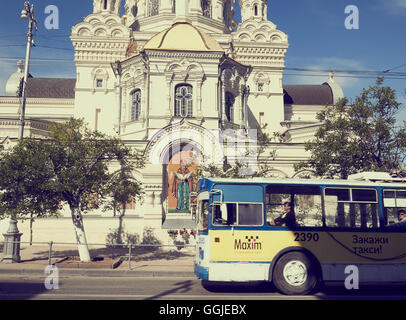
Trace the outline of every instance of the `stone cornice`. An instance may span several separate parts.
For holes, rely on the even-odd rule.
[[[71,36],[71,40],[76,50],[87,50],[91,49],[96,50],[101,50],[123,48],[123,47],[127,48],[129,43],[130,39],[129,37],[121,38],[112,38],[104,37],[100,38],[94,37],[77,37]]]
[[[25,120],[25,128],[34,129],[45,131],[49,131],[49,126],[52,122],[41,120],[33,120],[29,119],[31,120]],[[0,117],[0,127],[20,127],[21,122],[17,119],[13,120],[14,119],[1,119]]]
[[[27,98],[27,105],[31,106],[34,105],[45,105],[43,104],[57,106],[65,105],[74,106],[75,99],[69,99],[49,98]],[[16,97],[0,97],[0,105],[20,105],[20,99],[22,98]]]
[[[193,58],[194,60],[201,59],[220,59],[224,54],[224,52],[208,52],[190,51],[162,50],[158,50],[146,49],[145,51],[150,58]]]

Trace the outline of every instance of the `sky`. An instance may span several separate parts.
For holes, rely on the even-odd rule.
[[[396,90],[398,101],[405,105],[397,116],[398,123],[402,123],[406,116],[406,0],[268,0],[268,19],[277,25],[278,29],[286,33],[290,44],[285,59],[284,84],[320,84],[326,81],[328,77],[327,69],[335,72],[335,79],[342,87],[345,95],[351,102],[361,93],[362,89],[374,85],[378,73],[360,72],[361,71],[376,71],[385,76],[384,84]],[[38,22],[38,30],[35,34],[35,46],[32,50],[30,72],[35,77],[52,77],[75,78],[75,67],[73,61],[74,52],[69,37],[72,27],[92,12],[93,0],[31,0],[35,8],[35,16]],[[25,0],[3,1],[0,16],[0,96],[4,94],[6,82],[10,74],[17,70],[16,60],[25,58],[27,23],[19,17]],[[48,15],[44,10],[50,5],[57,6],[59,13],[59,29],[48,30],[44,25]],[[238,0],[236,1],[234,18],[238,24],[241,20]],[[347,6],[353,6],[351,11],[346,11]],[[296,69],[308,69],[305,72]],[[390,73],[381,73],[389,69]],[[356,20],[358,11],[358,27]]]

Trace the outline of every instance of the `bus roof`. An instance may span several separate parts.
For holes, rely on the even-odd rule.
[[[343,186],[352,186],[375,187],[406,187],[406,180],[396,179],[389,181],[375,181],[355,180],[333,179],[328,179],[314,178],[310,179],[288,178],[202,178],[208,180],[214,183],[221,183],[256,184],[288,184],[313,185],[315,184],[320,185]]]

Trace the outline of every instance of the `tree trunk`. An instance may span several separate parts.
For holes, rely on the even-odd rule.
[[[30,219],[30,238],[29,245],[32,246],[33,238],[33,222],[34,220],[33,215],[31,212]]]
[[[122,238],[121,238],[123,230],[123,221],[126,209],[126,203],[124,203],[123,206],[122,210],[120,210],[119,220],[118,233],[120,237],[121,242],[122,244]]]
[[[72,219],[74,227],[76,238],[76,239],[78,246],[78,250],[80,261],[84,262],[88,262],[91,261],[90,255],[87,242],[86,237],[85,231],[83,223],[83,218],[81,212],[79,208],[71,208]]]

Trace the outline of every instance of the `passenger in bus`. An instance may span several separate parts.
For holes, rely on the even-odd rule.
[[[296,226],[295,216],[293,211],[292,211],[290,202],[285,202],[284,205],[284,211],[286,211],[282,214],[271,223],[271,225],[277,226],[281,226],[292,227]]]
[[[401,229],[406,230],[406,210],[402,209],[398,211],[398,220],[400,220],[396,223],[393,223],[388,225],[387,228],[394,229]]]

